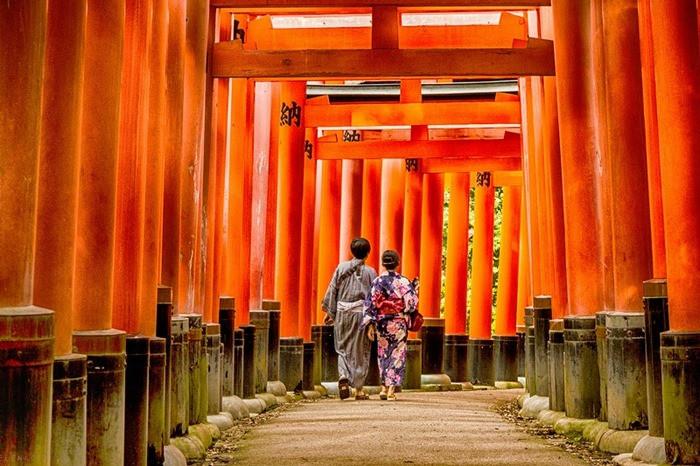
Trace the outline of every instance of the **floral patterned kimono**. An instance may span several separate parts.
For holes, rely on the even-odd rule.
[[[393,271],[389,271],[382,274],[373,281],[370,293],[365,301],[363,327],[373,323],[376,324],[378,343],[378,363],[380,371],[382,386],[400,386],[404,380],[407,351],[408,325],[408,314],[414,310],[418,303],[418,297],[410,281],[405,277]]]

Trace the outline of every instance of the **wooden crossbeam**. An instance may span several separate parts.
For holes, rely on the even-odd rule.
[[[500,24],[490,25],[435,26],[399,26],[398,31],[399,48],[507,48],[512,47],[514,39],[527,40],[527,27],[525,19],[521,16],[505,12],[501,14]],[[244,48],[248,50],[294,50],[317,49],[372,49],[372,27],[304,28],[273,28],[271,16],[263,16],[250,21],[247,26],[247,37]]]
[[[308,105],[305,109],[304,126],[309,127],[319,127],[384,126],[421,125],[478,124],[520,124],[520,102],[429,102],[427,103],[382,103],[348,104]]]
[[[220,78],[233,77],[275,80],[314,79],[386,79],[415,78],[454,78],[480,76],[511,76],[554,75],[554,62],[552,41],[539,40],[531,41],[534,46],[519,48],[461,49],[404,49],[348,50],[293,50],[285,51],[265,50],[245,51],[238,42],[223,42],[215,44],[213,48],[212,75]]]
[[[503,139],[479,140],[429,140],[407,141],[387,141],[377,140],[353,142],[337,142],[329,141],[323,138],[318,141],[314,151],[314,158],[324,160],[351,159],[403,159],[408,158],[425,159],[434,158],[441,159],[445,157],[456,158],[469,158],[493,160],[504,158],[520,158],[521,150],[519,137],[507,137]]]
[[[305,8],[369,8],[377,6],[414,7],[444,7],[453,8],[457,7],[472,8],[486,8],[503,9],[532,8],[540,6],[550,6],[551,0],[420,0],[211,0],[211,6],[219,8],[232,8],[238,11],[247,11],[251,9],[272,8],[290,8],[294,9]]]
[[[488,157],[452,158],[425,159],[420,161],[419,168],[422,173],[450,173],[448,172],[462,173],[484,171],[505,171],[522,170],[521,156],[510,156],[508,157]]]

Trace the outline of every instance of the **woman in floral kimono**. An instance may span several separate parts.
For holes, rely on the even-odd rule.
[[[372,282],[370,293],[365,301],[363,325],[367,327],[367,334],[371,341],[378,337],[378,362],[382,385],[380,399],[395,400],[395,388],[401,385],[404,379],[406,362],[409,314],[416,309],[418,298],[413,285],[407,278],[396,272],[400,259],[398,253],[392,250],[387,250],[382,255],[382,264],[386,270]]]

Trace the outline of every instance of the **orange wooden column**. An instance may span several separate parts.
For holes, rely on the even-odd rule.
[[[516,316],[517,310],[520,234],[521,217],[520,213],[521,205],[521,196],[520,187],[514,186],[503,187],[503,196],[501,234],[501,244],[499,260],[499,271],[494,334],[501,336],[514,336],[516,331]]]
[[[224,244],[226,261],[224,294],[236,297],[236,325],[247,323],[250,303],[250,276],[249,269],[251,253],[251,221],[253,154],[253,127],[254,83],[243,79],[233,79],[231,89],[231,126],[230,133],[228,213],[227,226],[228,233]]]
[[[54,334],[52,312],[32,306],[33,276],[35,253],[34,235],[36,224],[40,129],[42,105],[42,80],[44,64],[48,2],[8,1],[0,5],[0,105],[0,229],[0,245],[4,252],[0,261],[0,381],[0,429],[3,433],[3,440],[0,444],[0,456],[7,465],[34,464],[50,464],[53,342]]]
[[[469,202],[470,198],[469,173],[452,173],[447,175],[447,183],[450,194],[450,199],[448,215],[448,224],[445,281],[445,325],[447,334],[462,334],[466,332],[467,303],[467,287],[468,273],[467,268],[469,225]]]
[[[320,198],[318,267],[317,288],[318,298],[317,303],[316,322],[319,323],[323,321],[325,314],[321,308],[320,304],[338,262],[339,244],[340,205],[342,170],[342,162],[337,160],[321,162],[321,181]]]
[[[78,330],[95,330],[112,328],[115,236],[115,225],[120,98],[125,5],[123,0],[115,0],[107,3],[100,2],[100,8],[89,8],[97,2],[89,2],[86,34],[85,65],[81,135],[81,160],[77,222],[77,243],[75,263],[74,300],[74,328]]]
[[[43,82],[43,109],[41,113],[41,130],[37,201],[36,254],[34,265],[34,304],[54,310],[55,323],[55,355],[60,357],[72,353],[73,280],[76,226],[76,213],[80,154],[79,139],[86,17],[86,2],[78,1],[59,5],[55,2],[50,3],[48,13],[45,72],[50,78]],[[8,155],[3,153],[2,158],[7,161]],[[4,142],[3,147],[11,147]]]
[[[271,111],[269,147],[267,166],[268,170],[267,185],[267,199],[265,219],[266,223],[265,232],[264,262],[266,266],[263,271],[263,297],[270,298],[274,297],[275,283],[276,230],[277,214],[278,145],[279,122],[277,111]],[[280,82],[272,82],[271,87],[271,109],[280,109]]]
[[[700,298],[700,283],[697,279],[700,265],[700,243],[697,239],[697,233],[700,229],[700,218],[697,207],[700,203],[700,159],[696,156],[700,150],[700,133],[697,129],[697,123],[700,119],[700,53],[698,45],[696,4],[692,1],[663,2],[652,0],[651,5],[660,155],[661,159],[662,195],[665,228],[670,326],[672,330],[700,330],[700,315],[697,304]]]
[[[341,184],[342,188],[341,199],[339,260],[343,261],[351,258],[350,246],[352,239],[361,235],[362,205],[362,197],[363,191],[362,187],[363,177],[363,160],[343,160],[342,177]]]
[[[612,0],[603,3],[604,48],[607,86],[607,156],[609,160],[610,172],[609,183],[606,189],[610,190],[608,210],[612,221],[612,241],[614,288],[614,310],[642,310],[642,283],[652,277],[652,264],[649,209],[647,186],[644,122],[638,19],[636,0]]]
[[[520,333],[525,333],[524,311],[525,307],[533,304],[532,295],[533,297],[530,276],[530,257],[525,198],[521,195],[519,242],[518,279],[518,289],[516,313],[516,328]]]
[[[277,227],[278,231],[276,253],[275,297],[280,301],[282,311],[281,316],[281,335],[286,336],[297,336],[299,332],[299,283],[298,279],[300,256],[301,230],[301,211],[303,198],[304,154],[305,129],[302,125],[304,104],[306,97],[306,82],[283,82],[280,87],[280,107],[275,110],[279,113],[278,154],[278,196]]]
[[[604,259],[601,245],[602,219],[600,163],[596,156],[598,150],[595,129],[594,95],[592,70],[591,43],[588,27],[590,23],[590,1],[571,2],[552,0],[555,40],[555,57],[557,69],[557,89],[562,167],[566,255],[567,290],[569,315],[592,315],[604,308]]]
[[[202,312],[202,287],[198,285],[200,272],[201,250],[197,247],[202,211],[202,196],[203,158],[210,155],[204,153],[204,132],[207,45],[207,32],[209,8],[207,0],[188,0],[186,8],[185,56],[184,62],[182,147],[180,167],[180,193],[179,268],[176,301],[180,312]]]
[[[175,0],[168,0],[168,31],[166,61],[166,76],[165,131],[164,174],[162,242],[162,261],[160,277],[160,283],[173,289],[174,304],[177,304],[179,280],[180,187],[180,164],[182,149],[183,103],[184,89],[185,20],[185,3]],[[175,313],[185,313],[176,305],[174,309]]]
[[[381,182],[380,230],[379,247],[380,252],[389,249],[396,250],[400,255],[402,248],[402,233],[404,205],[403,207],[404,183],[405,169],[403,160],[395,159],[386,159],[382,160]]]
[[[138,327],[139,334],[154,335],[157,299],[157,290],[162,252],[163,197],[164,183],[164,169],[166,134],[165,112],[166,108],[166,68],[168,29],[168,9],[167,0],[157,0],[152,3],[152,17],[148,55],[149,68],[148,85],[148,120],[147,143],[148,151],[144,156],[146,157],[144,198],[145,214],[140,269],[140,302],[141,316]]]
[[[420,272],[421,242],[421,217],[422,201],[423,175],[418,168],[420,161],[414,159],[412,160],[406,160],[406,166],[404,200],[404,210],[402,246],[402,254],[401,273],[410,279],[418,276]]]
[[[119,132],[117,176],[113,299],[114,309],[111,326],[135,334],[140,326],[141,313],[151,312],[155,315],[155,308],[140,309],[140,272],[145,210],[144,181],[146,169],[148,122],[148,63],[149,5],[135,0],[126,0],[124,41],[119,118]]]
[[[492,294],[493,260],[494,211],[495,193],[491,172],[479,172],[477,176],[477,183],[475,187],[474,216],[474,233],[472,247],[472,276],[469,321],[469,334],[470,340],[487,340],[491,338]]]
[[[440,318],[441,278],[443,222],[444,184],[443,174],[423,174],[421,228],[420,243],[421,247],[420,254],[420,310],[425,317]]]
[[[380,245],[380,218],[377,201],[381,196],[381,182],[382,160],[365,160],[363,164],[362,203],[361,228],[361,236],[365,238],[370,242],[371,250],[366,263],[375,268],[379,273],[379,258],[381,254]]]
[[[645,132],[647,164],[647,180],[649,200],[653,271],[653,278],[666,278],[666,256],[664,234],[664,221],[661,191],[661,172],[659,150],[659,130],[657,116],[656,87],[654,72],[654,55],[652,35],[652,21],[649,0],[640,0],[638,4],[638,12],[640,35],[640,45]]]
[[[311,326],[314,320],[314,312],[316,308],[316,304],[313,299],[314,277],[313,273],[315,241],[314,242],[316,191],[317,179],[316,174],[317,162],[313,157],[313,151],[316,140],[316,130],[312,128],[305,129],[304,152],[303,191],[302,203],[300,211],[301,221],[301,233],[299,267],[299,303],[298,334],[308,341],[311,337]]]
[[[279,126],[279,107],[271,108],[271,101],[272,91],[270,82],[257,82],[255,86],[255,98],[253,146],[252,200],[251,213],[251,251],[264,251],[269,238],[267,238],[265,213],[269,210],[267,205],[272,204],[273,208],[271,215],[277,217],[277,199],[271,199],[267,198],[269,191],[268,182],[277,185],[277,180],[271,180],[268,164],[270,149],[270,137],[271,125]],[[264,277],[265,269],[275,269],[275,260],[270,264],[265,263],[265,253],[251,254],[250,265],[250,303],[251,309],[261,309],[262,299],[266,297],[273,298],[274,292],[267,297],[264,293]]]

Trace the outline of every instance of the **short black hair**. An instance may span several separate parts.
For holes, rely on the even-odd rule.
[[[397,268],[400,263],[400,257],[398,253],[394,250],[385,250],[382,255],[381,260],[382,265],[388,270],[393,270]]]
[[[352,253],[355,258],[360,259],[364,259],[368,256],[371,249],[371,245],[367,239],[361,237],[357,237],[352,240],[350,247]]]

